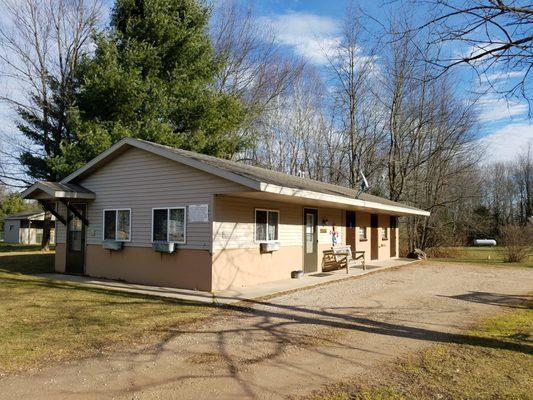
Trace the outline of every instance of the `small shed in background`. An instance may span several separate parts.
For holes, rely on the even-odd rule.
[[[40,244],[42,240],[45,213],[42,211],[28,211],[6,216],[4,219],[4,243],[36,244]],[[55,230],[52,224],[50,235],[50,242],[55,243]],[[52,222],[55,222],[55,217],[52,216]]]

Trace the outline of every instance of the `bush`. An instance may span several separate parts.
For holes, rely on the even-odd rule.
[[[506,262],[521,262],[525,260],[533,249],[533,226],[529,225],[528,226],[508,225],[502,228],[502,240],[504,247],[504,258]]]
[[[427,254],[429,258],[447,258],[451,259],[458,258],[460,257],[460,253],[457,248],[451,247],[433,247],[428,249],[427,250]]]

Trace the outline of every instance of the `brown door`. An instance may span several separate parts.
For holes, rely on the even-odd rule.
[[[304,209],[304,213],[303,217],[304,221],[304,273],[317,272],[317,251],[318,239],[317,224],[318,214],[316,209]]]
[[[351,246],[352,251],[356,250],[355,244],[356,246],[356,215],[354,211],[346,211],[346,244]]]
[[[376,214],[371,214],[371,238],[370,236],[371,244],[371,260],[377,260],[378,258],[378,215]]]
[[[397,221],[397,217],[391,215],[390,220],[390,257],[396,257],[397,255],[396,235]]]
[[[67,240],[66,263],[65,270],[67,273],[78,274],[84,274],[85,250],[85,227],[81,219],[69,210],[68,212],[67,225]],[[75,209],[82,215],[85,217],[86,213],[86,204],[72,204],[71,206]]]

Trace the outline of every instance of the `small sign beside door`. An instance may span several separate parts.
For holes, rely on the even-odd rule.
[[[189,222],[194,223],[204,223],[209,222],[209,217],[208,204],[200,204],[196,205],[188,205],[188,218]]]

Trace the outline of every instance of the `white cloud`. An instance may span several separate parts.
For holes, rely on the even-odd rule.
[[[318,65],[322,65],[327,63],[327,59],[326,54],[332,54],[340,40],[339,33],[339,22],[333,18],[306,13],[298,12],[289,12],[289,13],[278,15],[271,17],[262,17],[261,19],[273,28],[276,33],[277,39],[279,43],[292,47],[297,54]]]
[[[495,82],[504,80],[507,81],[511,79],[524,77],[527,71],[521,70],[518,71],[504,71],[489,73],[485,74],[485,76],[486,80],[493,83]]]
[[[526,122],[522,123],[513,123],[506,125],[487,135],[480,139],[480,144],[486,148],[486,158],[483,162],[488,163],[498,161],[511,161],[516,159],[517,155],[525,149],[530,143],[533,147],[533,124]]]
[[[500,96],[493,94],[488,94],[478,99],[478,104],[480,108],[479,121],[483,123],[487,123],[524,115],[527,113],[529,108],[526,102],[524,102],[514,99],[506,99]]]

